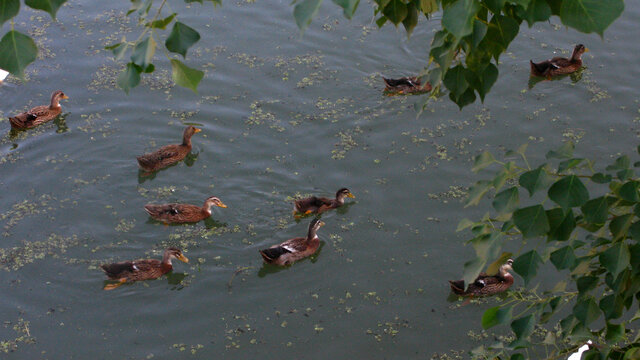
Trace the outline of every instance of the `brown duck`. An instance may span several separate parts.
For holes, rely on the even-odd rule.
[[[307,257],[313,254],[318,250],[320,243],[319,239],[317,235],[317,230],[325,224],[320,219],[316,218],[310,222],[307,236],[290,239],[282,243],[260,251],[260,253],[266,263],[282,266],[287,266],[299,260]]]
[[[157,220],[167,223],[183,223],[198,222],[211,216],[211,207],[215,205],[219,207],[225,208],[227,207],[218,197],[213,196],[206,199],[202,207],[196,205],[172,203],[170,204],[147,204],[144,207],[151,217]]]
[[[184,131],[182,144],[173,144],[164,146],[153,152],[142,155],[136,158],[141,169],[147,172],[153,172],[174,164],[184,159],[190,152],[192,148],[191,137],[196,133],[202,130],[189,125]]]
[[[170,247],[165,250],[162,261],[155,259],[144,259],[101,265],[101,267],[111,280],[117,280],[118,282],[114,284],[107,284],[103,290],[110,290],[114,289],[128,281],[136,281],[156,279],[172,270],[172,259],[177,259],[188,264],[189,260],[183,255],[180,249]]]
[[[560,75],[572,73],[576,71],[582,67],[582,61],[581,57],[583,53],[588,52],[588,48],[581,44],[577,44],[574,49],[571,58],[569,59],[562,57],[557,57],[537,63],[530,60],[530,67],[531,75],[550,78],[550,77]]]
[[[44,105],[35,107],[28,111],[9,118],[12,128],[19,129],[28,129],[52,120],[56,118],[61,112],[60,100],[69,98],[60,89],[52,93],[50,105]]]
[[[385,92],[390,95],[418,94],[427,92],[431,91],[432,87],[430,83],[428,82],[422,85],[419,77],[404,77],[396,79],[391,79],[382,77],[385,84]]]
[[[455,294],[462,296],[488,296],[503,292],[510,288],[514,282],[514,278],[509,272],[512,268],[513,260],[509,259],[506,263],[501,266],[497,275],[490,276],[485,273],[481,273],[474,282],[469,285],[466,291],[464,289],[464,280],[449,281],[451,289]]]
[[[335,199],[331,199],[326,197],[319,197],[313,196],[295,201],[294,206],[294,215],[298,214],[307,215],[313,213],[321,213],[327,210],[338,208],[343,205],[346,197],[355,198],[355,196],[346,188],[342,188],[337,191]]]

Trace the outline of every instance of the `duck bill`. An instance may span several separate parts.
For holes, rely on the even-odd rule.
[[[177,257],[177,259],[185,263],[189,263],[189,259],[183,255],[181,253],[181,255]]]
[[[223,208],[227,208],[227,205],[221,202],[215,205],[218,205],[216,206]]]
[[[63,94],[62,99],[68,99],[70,98],[66,95],[64,95]]]
[[[347,197],[351,198],[355,198],[355,197],[352,193],[348,193],[347,196]]]
[[[586,46],[584,51],[585,53],[590,51],[588,47],[587,49]]]
[[[197,133],[203,131],[199,128],[195,128],[194,133]]]
[[[321,221],[319,221],[318,224],[319,227],[321,227],[325,225],[325,222]]]

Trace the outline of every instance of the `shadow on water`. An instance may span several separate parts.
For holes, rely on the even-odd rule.
[[[528,87],[529,89],[533,89],[534,86],[541,82],[546,81],[558,81],[563,80],[568,77],[569,77],[574,84],[581,80],[583,75],[583,71],[586,67],[581,67],[580,69],[570,74],[559,75],[550,78],[535,76],[529,76]]]
[[[335,209],[330,210],[323,212],[325,213],[317,214],[313,213],[305,215],[293,215],[295,223],[299,223],[303,220],[309,219],[314,217],[321,218],[323,214],[328,212],[331,211],[336,211],[337,214],[344,215],[348,213],[349,209],[352,205],[356,204],[357,203],[352,201],[350,202],[345,202],[345,204]]]
[[[179,227],[182,226],[192,226],[196,223],[166,223],[163,221],[154,219],[150,215],[145,223],[146,224],[161,224],[165,226]],[[221,222],[216,220],[211,217],[203,220],[204,224],[207,229],[211,229],[223,227],[227,227],[229,225],[225,222]]]
[[[185,273],[180,273],[170,272],[166,274],[167,284],[173,286],[169,289],[178,291],[184,288],[183,280],[189,275]],[[134,285],[137,281],[132,281],[123,283],[116,288],[108,291],[116,290],[124,286],[130,286]],[[104,288],[109,285],[118,284],[118,281],[110,280],[104,280],[102,288]]]
[[[312,263],[316,263],[325,244],[325,241],[321,241],[318,250],[312,255],[304,259],[300,260],[293,264],[286,266],[279,266],[267,263],[263,263],[262,268],[258,272],[258,277],[262,278],[270,274],[274,274],[283,271],[300,263],[308,261]]]

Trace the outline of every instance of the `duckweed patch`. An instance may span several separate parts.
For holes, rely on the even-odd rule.
[[[26,217],[36,215],[43,214],[53,209],[51,203],[56,200],[50,195],[44,194],[33,200],[26,200],[13,204],[10,210],[0,214],[0,220],[8,220],[4,227],[5,232],[4,236],[8,236],[7,231],[17,224]]]
[[[0,340],[0,352],[6,353],[14,352],[18,350],[20,344],[36,344],[36,338],[31,335],[29,325],[30,327],[30,322],[25,320],[22,318],[18,318],[18,320],[14,323],[10,321],[4,321],[4,328],[10,328],[18,335],[14,338],[9,340]]]
[[[359,126],[355,126],[357,127],[343,131],[338,132],[335,136],[339,138],[339,142],[335,144],[336,149],[332,150],[331,153],[332,154],[331,158],[335,160],[340,160],[344,159],[347,153],[351,150],[355,148],[359,145],[356,139],[357,136],[363,133],[363,132]]]
[[[10,248],[0,248],[0,268],[9,271],[15,271],[28,264],[33,263],[37,260],[42,260],[48,256],[57,257],[65,253],[69,248],[80,246],[83,242],[75,235],[65,237],[55,234],[51,234],[46,241],[33,241],[29,242],[25,241],[22,246]]]

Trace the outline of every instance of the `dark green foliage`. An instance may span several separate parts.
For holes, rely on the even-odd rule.
[[[607,359],[638,355],[628,350],[640,346],[640,336],[629,336],[629,329],[637,328],[640,315],[637,311],[640,294],[640,182],[630,170],[630,156],[621,156],[600,172],[593,172],[591,160],[574,157],[574,144],[566,143],[560,148],[547,153],[548,163],[531,170],[524,154],[524,146],[517,151],[508,151],[507,156],[520,155],[522,162],[500,162],[487,151],[475,157],[473,170],[497,168],[488,180],[478,180],[470,191],[467,205],[481,204],[483,198],[493,196],[492,204],[496,215],[487,214],[479,221],[466,220],[459,228],[471,228],[473,235],[472,243],[476,251],[476,258],[466,262],[465,273],[471,279],[488,264],[503,263],[508,250],[521,249],[514,256],[513,269],[522,279],[531,296],[508,292],[506,305],[487,309],[481,319],[484,329],[505,324],[510,321],[515,340],[492,345],[488,350],[474,351],[478,358],[521,358],[518,349],[544,346],[549,358],[562,358],[566,348],[577,349],[589,338],[598,345],[584,354],[582,358]],[[538,283],[537,274],[548,261],[559,272],[556,281]],[[531,336],[536,325],[545,326],[544,337]],[[551,322],[563,307],[565,316],[555,325]],[[525,189],[532,196],[524,200],[519,197],[520,189]],[[499,6],[501,1],[486,1],[487,6]],[[517,185],[500,189],[504,183]]]

